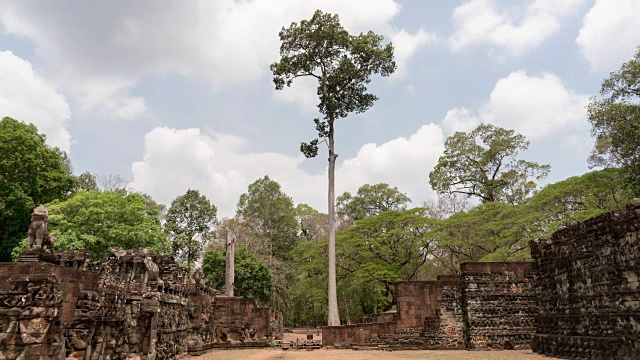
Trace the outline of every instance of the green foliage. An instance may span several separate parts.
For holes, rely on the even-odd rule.
[[[170,241],[173,254],[190,268],[194,261],[198,259],[203,248],[205,237],[216,222],[217,209],[204,195],[200,195],[199,191],[190,189],[183,195],[179,196],[173,200],[169,209],[166,215],[166,222],[164,228],[165,233]]]
[[[640,46],[630,61],[623,64],[619,70],[611,73],[609,77],[603,81],[600,92],[602,99],[592,98],[587,108],[589,121],[592,125],[592,133],[596,138],[596,143],[589,160],[591,166],[620,167],[624,169],[625,179],[633,188],[636,195],[640,197]]]
[[[350,35],[340,24],[338,15],[325,14],[318,9],[310,20],[303,20],[298,24],[294,22],[289,28],[283,28],[279,34],[282,43],[280,49],[281,60],[271,65],[276,89],[281,90],[285,86],[290,86],[295,78],[309,76],[318,79],[319,111],[325,116],[322,122],[319,118],[314,120],[319,139],[325,139],[329,137],[335,119],[345,117],[351,112],[361,113],[370,108],[378,97],[366,92],[372,73],[387,76],[395,71],[396,65],[393,59],[393,48],[392,44],[382,45],[383,37],[372,32]],[[308,158],[317,155],[317,145],[319,140],[315,139],[309,144],[302,143],[301,150]]]
[[[327,272],[327,239],[325,236],[322,240],[314,241],[301,241],[298,245],[292,252],[295,263],[295,279],[290,291],[291,301],[287,322],[293,326],[316,326],[326,324],[327,315],[328,315],[327,305],[328,299],[326,290],[328,285]]]
[[[77,250],[84,249],[90,252],[95,259],[101,259],[107,256],[109,247],[120,247],[126,249],[150,248],[160,252],[168,252],[168,246],[160,224],[159,212],[148,209],[145,205],[145,201],[141,195],[116,192],[80,191],[68,200],[57,200],[45,205],[49,211],[48,229],[57,239],[54,250],[63,251],[73,248]],[[15,250],[21,251],[22,247]]]
[[[72,169],[67,154],[57,148],[52,148],[45,144],[45,135],[39,133],[36,127],[5,116],[0,123],[0,261],[10,261],[12,251],[26,235],[31,219],[31,214],[36,206],[58,199],[63,199],[67,197],[75,186],[75,180],[72,174]]]
[[[496,201],[513,204],[522,203],[536,189],[536,183],[529,179],[542,180],[549,172],[550,166],[517,159],[517,152],[527,150],[528,144],[523,135],[517,134],[513,131],[485,124],[481,124],[470,133],[458,132],[448,138],[445,143],[445,150],[434,169],[429,175],[431,187],[439,193],[459,193],[479,197],[483,203]],[[476,140],[480,140],[483,144],[478,144]]]
[[[251,238],[265,242],[253,248],[264,258],[275,256],[276,258],[284,260],[289,258],[289,253],[295,246],[297,242],[298,224],[296,220],[296,213],[291,198],[282,191],[280,185],[265,175],[248,186],[248,192],[241,195],[237,206],[236,217],[248,225],[253,234]]]
[[[345,192],[337,198],[337,209],[338,213],[349,215],[353,220],[359,220],[369,216],[377,215],[385,211],[390,210],[402,211],[406,209],[407,205],[412,200],[404,194],[400,192],[396,186],[392,188],[387,184],[382,183],[374,185],[365,184],[358,189],[356,196],[352,196],[349,192]]]
[[[262,263],[252,254],[243,248],[238,248],[234,253],[234,295],[240,297],[257,299],[263,303],[269,303],[273,284],[272,277],[267,266]],[[221,289],[225,286],[225,273],[226,251],[221,252],[213,250],[205,253],[202,267],[204,275],[214,288]]]
[[[529,258],[529,241],[550,236],[554,231],[608,211],[622,211],[627,203],[632,200],[632,192],[621,182],[622,174],[619,169],[605,169],[570,178],[547,186],[537,193],[525,204],[508,204],[493,202],[480,205],[467,212],[457,213],[437,223],[433,232],[439,249],[434,253],[440,264],[451,272],[457,272],[461,263],[467,261],[515,261]]]
[[[365,307],[388,310],[394,301],[395,285],[397,281],[415,280],[416,275],[434,249],[434,242],[430,232],[435,220],[424,217],[424,209],[417,208],[403,211],[385,211],[376,216],[370,216],[359,221],[353,226],[337,233],[338,243],[338,266],[344,273],[339,283],[350,286],[342,286],[342,291],[350,291],[354,297],[353,289],[362,294],[359,297]]]
[[[87,171],[78,176],[76,180],[76,187],[74,193],[82,190],[87,191],[98,191],[99,189],[97,183],[96,177],[94,175]]]

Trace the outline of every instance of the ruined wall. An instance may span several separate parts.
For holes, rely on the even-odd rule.
[[[216,332],[215,324],[225,322],[229,316],[259,342],[268,343],[274,338],[282,338],[282,319],[279,313],[269,308],[261,308],[252,300],[235,298],[222,300],[222,304],[249,303],[238,311],[231,305],[232,311],[216,314],[218,292],[203,285],[202,274],[195,273],[191,282],[186,281],[186,273],[171,256],[157,255],[148,251],[134,252],[114,251],[105,262],[94,264],[85,252],[70,252],[59,254],[35,254],[34,250],[30,250],[22,263],[0,263],[0,359],[57,359],[72,358],[92,360],[113,359],[177,359],[189,354],[198,354],[219,344],[226,347],[248,343],[247,339],[222,339]],[[48,263],[40,262],[43,257]]]
[[[609,213],[601,215],[554,233],[549,240],[539,240],[531,243],[531,251],[537,273],[536,286],[539,292],[540,316],[532,346],[533,350],[538,353],[553,356],[590,359],[640,359],[640,230],[640,203],[628,205],[626,213]]]
[[[336,326],[328,326],[322,328],[322,342],[323,346],[336,346],[342,343],[366,345],[367,344],[376,344],[385,342],[379,338],[384,337],[385,334],[393,334],[397,327],[396,322],[385,322],[383,323],[372,323]]]
[[[468,349],[481,348],[518,349],[529,348],[535,327],[538,311],[533,281],[532,264],[528,262],[486,262],[482,263],[465,263],[461,264],[463,289],[464,319],[466,332],[465,345]]]
[[[323,327],[323,344],[330,345],[336,342],[357,344],[382,344],[391,349],[438,349],[529,348],[532,336],[535,331],[535,321],[538,311],[532,279],[531,264],[523,262],[517,263],[466,263],[461,265],[462,275],[439,276],[436,281],[414,281],[400,282],[396,283],[397,307],[397,319],[395,326],[370,324],[345,327]],[[380,329],[388,331],[373,337]]]
[[[254,299],[250,299],[221,296],[216,297],[215,314],[216,312],[215,328],[216,336],[219,341],[213,346],[218,347],[227,347],[233,344],[240,347],[252,347],[269,346],[272,340],[281,340],[283,337],[283,327],[281,315],[276,311],[267,307],[260,307]]]
[[[92,285],[96,283],[97,276],[74,269],[63,268],[41,263],[2,263],[0,267],[0,359],[14,359],[19,356],[30,357],[65,357],[64,329],[72,325],[77,303],[82,291],[93,290]],[[78,309],[82,312],[82,306]]]

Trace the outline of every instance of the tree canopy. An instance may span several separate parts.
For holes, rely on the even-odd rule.
[[[608,78],[603,81],[600,91],[601,98],[592,97],[587,108],[589,120],[592,126],[592,133],[596,139],[596,143],[589,160],[591,166],[622,167],[626,175],[626,181],[631,184],[636,195],[640,197],[640,46],[630,61],[623,64],[619,70],[612,72]]]
[[[429,182],[433,189],[439,193],[458,193],[479,198],[483,203],[496,201],[513,204],[522,203],[536,188],[535,180],[541,180],[550,172],[550,166],[524,160],[517,158],[518,153],[527,149],[529,143],[522,134],[517,134],[513,131],[487,124],[482,124],[470,132],[456,132],[446,140],[444,153],[439,159],[437,164],[429,176]]]
[[[53,148],[45,144],[45,135],[39,133],[37,128],[32,124],[26,124],[6,116],[0,122],[0,240],[0,261],[11,261],[11,253],[14,248],[26,235],[31,219],[31,214],[36,206],[50,202],[56,199],[63,199],[69,196],[74,188],[76,183],[68,157],[64,152],[57,148]]]
[[[252,254],[244,248],[238,248],[234,253],[234,296],[257,299],[263,303],[269,303],[273,284],[272,277],[267,266],[262,263]],[[203,273],[212,286],[217,289],[223,289],[225,282],[225,271],[226,251],[222,251],[210,250],[205,253],[202,265]]]
[[[349,192],[345,192],[337,198],[337,211],[350,216],[353,220],[359,220],[369,216],[377,215],[388,210],[395,210],[400,211],[406,209],[407,205],[412,200],[405,194],[399,191],[397,187],[392,188],[387,184],[382,183],[373,185],[366,184],[361,186],[358,190],[356,195],[352,196]]]
[[[159,212],[147,206],[145,198],[139,194],[133,193],[127,194],[121,191],[117,192],[81,191],[66,200],[57,200],[45,205],[49,209],[48,231],[57,238],[54,251],[66,251],[73,247],[75,250],[85,249],[91,253],[94,259],[101,259],[107,256],[109,247],[119,247],[126,249],[150,248],[160,252],[168,252],[168,245],[160,223]]]
[[[283,27],[279,34],[281,42],[280,53],[280,61],[273,63],[270,68],[274,76],[273,80],[277,91],[291,85],[296,78],[303,77],[315,78],[318,82],[317,93],[319,97],[318,109],[324,118],[314,120],[318,137],[310,142],[301,144],[300,150],[307,157],[317,156],[319,142],[326,142],[329,151],[328,190],[329,228],[328,255],[329,259],[328,312],[328,325],[340,325],[336,293],[335,266],[335,162],[338,155],[335,153],[334,134],[336,119],[347,117],[349,113],[361,113],[370,108],[377,99],[375,95],[367,92],[367,86],[373,74],[387,76],[395,71],[396,65],[393,59],[393,48],[392,44],[382,45],[383,37],[371,31],[357,35],[350,35],[341,25],[338,16],[317,10],[310,20],[302,20],[299,24],[294,22],[287,28]]]
[[[198,190],[189,189],[184,195],[179,196],[173,200],[167,212],[164,230],[170,240],[172,251],[179,261],[187,264],[189,270],[192,264],[200,257],[206,236],[209,232],[215,223],[217,214],[217,208],[204,195],[200,195]]]
[[[289,253],[296,245],[298,225],[292,199],[281,190],[281,186],[266,175],[249,185],[248,192],[241,195],[237,206],[236,217],[247,225],[253,233],[254,241],[263,241],[264,243],[257,246],[258,252],[262,254],[267,258],[275,257],[281,259],[288,259]]]

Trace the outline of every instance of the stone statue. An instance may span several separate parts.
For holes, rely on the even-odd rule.
[[[44,206],[40,205],[33,211],[32,217],[32,221],[30,226],[28,230],[28,243],[27,248],[28,250],[33,249],[38,250],[42,248],[45,239],[52,245],[50,236],[47,231],[48,211]],[[55,237],[53,240],[55,241]]]
[[[164,282],[159,278],[159,267],[153,262],[151,257],[149,256],[145,256],[143,260],[147,273],[147,281],[154,281],[156,282],[158,287],[161,288],[164,286]]]

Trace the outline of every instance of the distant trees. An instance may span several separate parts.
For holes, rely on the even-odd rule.
[[[374,185],[364,184],[358,190],[356,195],[352,196],[349,192],[345,192],[337,198],[337,212],[343,214],[349,215],[353,220],[359,220],[369,216],[377,215],[388,210],[405,210],[411,199],[395,187],[391,188],[388,184],[382,183]]]
[[[252,254],[244,248],[240,248],[235,251],[234,282],[234,296],[257,299],[263,303],[269,303],[273,285],[272,277],[268,267],[261,262]],[[202,265],[203,273],[212,286],[217,289],[224,289],[225,279],[225,274],[226,252],[222,251],[210,250],[205,253]]]
[[[171,244],[171,248],[174,255],[178,258],[180,262],[186,263],[190,275],[192,265],[200,256],[203,249],[205,239],[209,232],[215,224],[217,213],[217,209],[205,196],[200,194],[198,190],[189,189],[185,194],[177,197],[172,202],[167,212],[164,230]]]
[[[632,59],[622,65],[620,69],[611,73],[609,77],[603,81],[600,92],[601,98],[592,97],[587,108],[589,120],[592,126],[592,133],[596,139],[596,143],[589,160],[590,166],[615,167],[621,167],[625,174],[625,180],[632,186],[636,196],[640,196],[640,46]]]
[[[24,123],[9,117],[4,117],[0,123],[0,261],[11,261],[11,252],[25,236],[31,220],[31,214],[36,206],[50,202],[57,199],[66,199],[74,189],[76,182],[66,153],[57,148],[52,148],[45,144],[45,135],[40,133],[34,125]]]
[[[265,242],[259,245],[261,254],[271,262],[272,256],[283,260],[288,259],[289,253],[296,245],[298,228],[295,210],[292,199],[281,190],[281,186],[266,175],[249,185],[248,192],[241,195],[237,205],[236,218],[244,223],[250,230],[255,241]]]
[[[536,186],[535,180],[541,180],[550,172],[550,166],[523,160],[517,158],[518,151],[526,150],[529,144],[523,135],[517,134],[513,131],[486,124],[482,124],[469,133],[457,132],[446,140],[444,153],[439,159],[437,164],[429,176],[429,181],[432,188],[440,194],[457,193],[479,198],[484,203],[496,201],[513,204],[521,203],[532,193]]]
[[[395,71],[396,65],[393,59],[393,48],[392,44],[382,45],[383,37],[372,32],[350,35],[341,25],[337,15],[325,14],[318,9],[310,20],[302,20],[299,24],[294,22],[289,28],[283,28],[279,34],[281,42],[280,53],[280,61],[271,65],[276,89],[280,90],[291,85],[294,79],[301,77],[311,77],[318,80],[317,93],[320,101],[318,107],[323,119],[314,120],[319,137],[308,143],[302,143],[300,149],[307,158],[317,156],[319,142],[326,142],[329,153],[328,187],[329,231],[329,273],[328,298],[329,304],[328,325],[340,325],[337,303],[335,269],[335,230],[334,226],[335,196],[335,169],[336,157],[334,139],[335,121],[353,112],[360,113],[365,111],[373,105],[377,97],[366,90],[372,74],[387,76]]]

